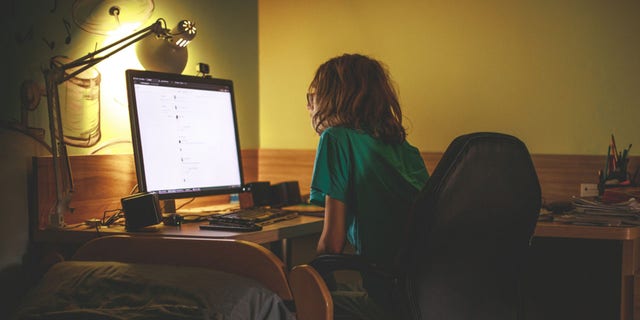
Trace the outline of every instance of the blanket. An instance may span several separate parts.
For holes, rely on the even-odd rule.
[[[15,319],[171,319],[266,319],[270,320],[283,319],[295,319],[280,297],[256,281],[236,275],[205,268],[111,262],[64,261],[53,266],[27,295],[16,315]]]

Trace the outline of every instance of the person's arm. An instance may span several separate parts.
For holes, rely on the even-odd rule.
[[[318,243],[317,250],[317,254],[328,253],[337,254],[342,252],[345,245],[346,233],[346,208],[343,202],[327,196],[325,198],[325,209],[323,230]]]

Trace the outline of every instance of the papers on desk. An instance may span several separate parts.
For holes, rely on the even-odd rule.
[[[616,203],[603,203],[596,200],[592,200],[584,198],[574,197],[573,202],[575,207],[575,211],[579,213],[600,215],[628,217],[636,217],[640,216],[640,203],[635,198],[631,198],[625,201]]]
[[[613,216],[603,216],[586,214],[574,213],[569,213],[553,217],[553,221],[558,222],[571,224],[575,225],[594,226],[621,227],[640,226],[640,221],[636,218],[625,218]]]
[[[283,210],[297,212],[302,215],[306,215],[320,217],[324,217],[324,208],[322,207],[310,204],[297,204],[299,205],[294,205],[282,207]]]
[[[189,214],[190,215],[202,215],[221,214],[230,212],[239,208],[239,203],[225,203],[223,204],[216,204],[203,206],[179,208],[177,211],[177,213],[185,215]]]
[[[573,200],[574,210],[565,214],[559,215],[554,217],[553,221],[582,225],[609,226],[640,226],[640,203],[634,198],[618,203],[603,203],[594,199],[574,197]]]

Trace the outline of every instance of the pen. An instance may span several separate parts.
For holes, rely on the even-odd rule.
[[[597,175],[598,173],[598,178],[601,183],[604,183],[605,180],[603,174],[601,170],[598,170]]]
[[[613,170],[615,170],[615,166],[618,160],[618,156],[616,144],[615,139],[613,134],[611,134],[611,151],[613,154]]]
[[[611,146],[609,146],[608,149],[606,159],[604,172],[605,180],[609,175],[609,166],[611,150]]]

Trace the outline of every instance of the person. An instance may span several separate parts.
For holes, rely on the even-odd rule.
[[[324,207],[324,226],[317,247],[317,253],[342,253],[348,240],[357,253],[378,264],[391,266],[401,244],[410,207],[429,176],[419,150],[409,143],[398,98],[387,69],[381,62],[362,54],[344,54],[328,60],[318,67],[307,94],[307,106],[313,127],[320,136],[315,158],[309,197],[311,203]],[[390,289],[384,283],[362,275],[363,295],[333,295],[335,314],[358,314],[358,318],[383,318],[390,313]]]

